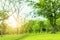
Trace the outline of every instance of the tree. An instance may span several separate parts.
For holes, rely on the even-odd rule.
[[[20,33],[35,33],[46,32],[46,27],[44,26],[44,22],[39,20],[30,20],[24,24],[20,27]]]
[[[4,22],[8,17],[8,12],[6,10],[2,10],[1,12],[0,10],[0,20],[1,24],[0,25],[0,30],[1,28],[0,32],[1,36],[3,34],[5,34],[6,30],[6,23]]]
[[[60,16],[60,0],[38,0],[40,1],[36,3],[34,2],[33,1],[34,5],[33,3],[34,6],[32,6],[36,9],[35,10],[37,9],[37,13],[39,16],[42,15],[48,19],[49,20],[52,27],[52,33],[55,33],[56,29],[56,18],[57,20]]]

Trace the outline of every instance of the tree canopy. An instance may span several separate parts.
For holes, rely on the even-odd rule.
[[[36,11],[37,9],[37,13],[40,17],[42,15],[49,20],[52,27],[53,34],[54,32],[56,28],[55,29],[56,25],[56,19],[60,18],[60,0],[40,0],[36,3],[32,1],[32,2],[34,6],[33,7]]]

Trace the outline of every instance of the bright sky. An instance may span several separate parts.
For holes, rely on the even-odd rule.
[[[46,19],[40,16],[35,18],[30,17],[33,16],[33,13],[31,15],[29,15],[29,12],[33,11],[33,8],[32,7],[28,6],[28,3],[27,2],[22,2],[21,6],[18,6],[18,3],[15,4],[19,7],[19,9],[20,11],[19,12],[20,14],[19,14],[19,19],[20,21],[19,21],[19,25],[21,25],[23,23],[25,17],[27,17],[26,20],[36,20],[36,19],[40,19],[43,20],[43,19],[46,20]],[[17,22],[16,19],[15,19],[17,17],[16,15],[17,15],[17,11],[14,12],[15,13],[6,20],[6,22],[10,26],[14,28],[16,28],[17,27]],[[11,9],[11,7],[14,7],[11,4],[9,9]],[[35,2],[37,2],[37,0],[31,0]],[[14,8],[11,11],[14,11]],[[6,3],[8,5],[8,1]],[[2,10],[0,5],[0,9]],[[13,12],[10,12],[10,14]],[[7,7],[6,8],[7,9]],[[1,3],[0,3],[1,4]],[[29,15],[29,16],[28,16]],[[27,17],[28,16],[28,17]],[[14,17],[15,17],[15,18]]]
[[[28,13],[32,11],[33,10],[30,6],[26,6],[29,4],[25,2],[22,2],[20,8],[19,7],[20,11],[19,14],[20,12],[19,16],[21,16],[19,18],[20,22],[19,20],[21,26],[22,22],[23,24],[24,18],[25,16],[29,14]],[[15,28],[17,27],[17,22],[15,18],[17,17],[17,11],[15,11],[13,15],[9,17],[6,21],[7,24],[12,27]],[[12,13],[13,12],[9,12],[10,16]],[[14,8],[11,10],[14,11]],[[11,4],[10,8],[12,6],[13,7]],[[16,3],[16,5],[17,5],[17,4]]]

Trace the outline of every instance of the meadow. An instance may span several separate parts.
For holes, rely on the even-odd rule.
[[[8,35],[4,35],[1,37],[0,35],[0,40],[60,40],[60,34],[59,33],[57,34],[53,34],[41,33],[43,34],[37,33],[30,33],[32,34],[28,33],[30,34],[18,34]]]

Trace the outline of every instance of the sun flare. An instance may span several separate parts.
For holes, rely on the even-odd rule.
[[[11,27],[16,28],[17,27],[17,23],[13,16],[13,15],[9,17],[6,21],[7,24]],[[15,14],[14,13],[14,15],[15,15]]]

